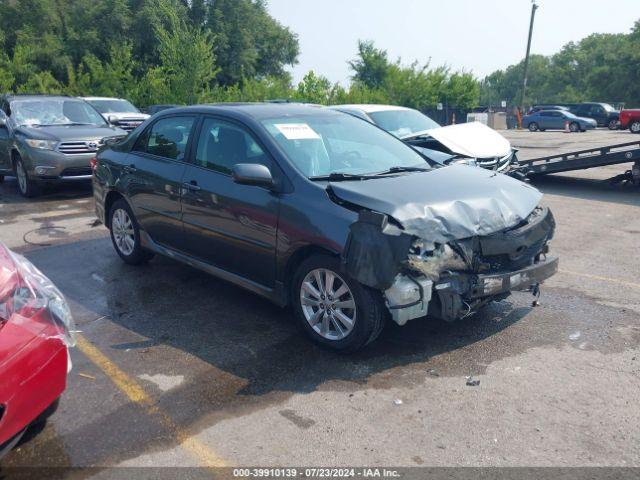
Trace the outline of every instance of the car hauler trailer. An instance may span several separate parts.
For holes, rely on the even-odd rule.
[[[571,152],[552,155],[533,159],[519,160],[520,171],[530,177],[541,175],[593,168],[603,166],[635,162],[632,170],[623,175],[626,179],[632,181],[635,185],[640,185],[640,141],[636,141]]]

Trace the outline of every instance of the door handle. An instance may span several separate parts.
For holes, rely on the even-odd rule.
[[[187,188],[188,190],[193,191],[197,191],[201,190],[201,186],[200,188],[195,180],[191,180],[193,181],[183,183],[183,186]]]
[[[134,164],[130,164],[123,167],[124,172],[129,173],[134,173],[138,170],[137,169]]]

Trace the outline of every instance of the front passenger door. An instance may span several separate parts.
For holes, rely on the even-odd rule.
[[[278,221],[279,199],[277,194],[263,187],[236,184],[231,177],[231,170],[237,163],[258,163],[267,166],[274,175],[274,166],[271,159],[249,131],[242,125],[211,117],[203,117],[192,165],[188,166],[184,176],[184,189],[182,199],[184,230],[190,254],[210,264],[249,279],[267,287],[273,287],[275,280],[276,238]]]

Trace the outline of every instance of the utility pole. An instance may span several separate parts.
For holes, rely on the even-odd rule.
[[[524,99],[527,82],[528,67],[530,51],[532,36],[534,21],[536,11],[539,6],[536,4],[536,0],[532,0],[532,5],[528,38],[526,53],[524,64],[524,70],[523,75],[522,86],[520,96],[519,107],[520,111],[519,124],[519,128],[521,128],[521,116],[524,112]]]

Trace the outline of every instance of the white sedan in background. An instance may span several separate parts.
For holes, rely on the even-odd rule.
[[[517,165],[516,150],[512,148],[510,142],[494,130],[479,122],[472,122],[442,127],[436,122],[417,110],[399,106],[368,104],[353,104],[349,105],[336,105],[329,108],[347,113],[375,124],[422,151],[426,156],[440,163],[465,163],[505,173]]]

